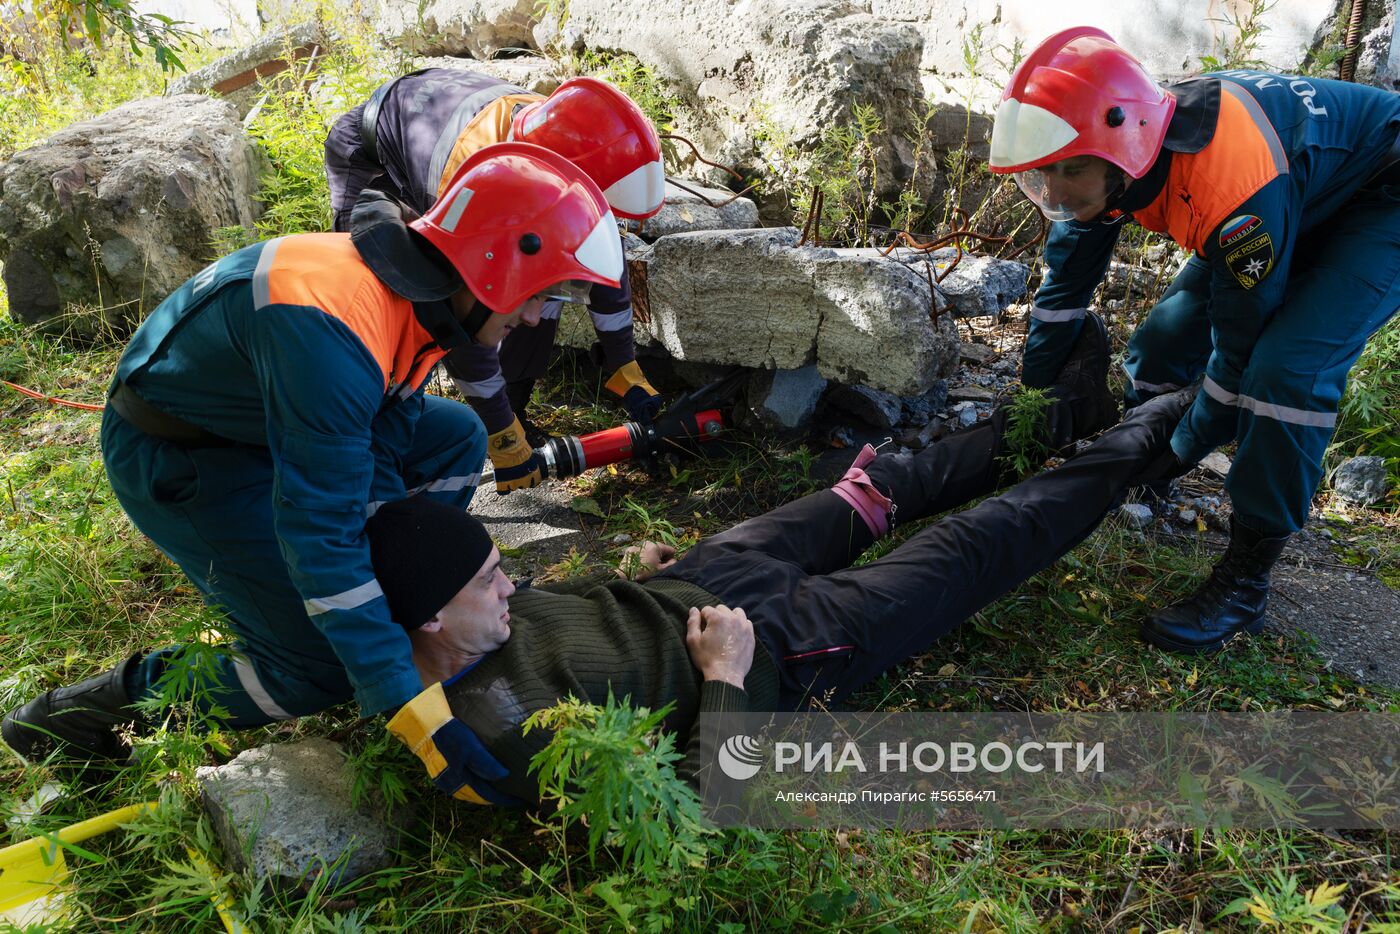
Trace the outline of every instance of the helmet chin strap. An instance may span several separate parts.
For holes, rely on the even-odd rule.
[[[1127,191],[1128,183],[1126,175],[1118,184],[1106,200],[1102,211],[1087,223],[1095,224],[1112,225],[1120,223],[1129,215],[1125,213],[1115,213],[1117,206],[1122,200]]]
[[[473,317],[469,316],[465,328],[453,311],[449,299],[429,302],[413,302],[414,312],[419,322],[441,349],[448,351],[473,342],[474,336],[483,321],[472,324]],[[484,308],[479,302],[473,309],[473,316],[478,308]]]
[[[485,324],[490,319],[494,312],[478,299],[474,299],[474,304],[462,325],[466,334],[470,336],[471,340],[476,343],[476,336]]]
[[[1157,197],[1166,181],[1173,152],[1163,148],[1152,166],[1141,178],[1134,179],[1125,174],[1106,202],[1104,210],[1091,223],[1113,224],[1120,223],[1133,212],[1144,208]],[[1116,216],[1108,217],[1116,211]]]

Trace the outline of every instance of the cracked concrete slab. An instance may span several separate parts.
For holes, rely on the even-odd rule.
[[[629,261],[645,267],[645,303],[651,313],[648,321],[634,320],[637,347],[684,361],[762,369],[796,370],[814,364],[820,377],[904,396],[921,396],[957,367],[958,334],[951,316],[942,313],[925,273],[872,251],[833,249],[798,244],[799,231],[789,228],[696,231],[660,237],[651,247],[629,251]],[[586,349],[596,338],[586,315],[566,311],[560,322],[559,343]]]

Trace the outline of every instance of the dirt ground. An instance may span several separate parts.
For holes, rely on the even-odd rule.
[[[1400,688],[1400,594],[1391,589],[1372,572],[1343,565],[1333,555],[1330,542],[1316,531],[1306,530],[1291,543],[1273,574],[1273,593],[1269,611],[1271,625],[1283,631],[1296,630],[1315,636],[1320,652],[1338,672],[1363,680]]]

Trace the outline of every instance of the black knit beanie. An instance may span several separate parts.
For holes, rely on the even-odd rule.
[[[385,594],[392,618],[407,630],[416,630],[439,612],[484,565],[494,545],[482,523],[462,510],[420,495],[382,504],[366,524],[374,572]]]

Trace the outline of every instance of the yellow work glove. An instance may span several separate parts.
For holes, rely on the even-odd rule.
[[[645,378],[638,363],[634,360],[617,369],[604,385],[606,389],[620,397],[632,420],[644,424],[650,424],[660,412],[662,405],[661,397]]]
[[[488,437],[488,454],[495,470],[496,493],[503,495],[513,490],[532,487],[542,482],[542,462],[527,441],[523,427],[517,416],[510,426]]]
[[[444,793],[469,803],[518,806],[521,801],[495,789],[491,782],[507,777],[510,771],[493,757],[470,728],[453,716],[440,681],[432,685],[402,707],[388,722],[387,730],[406,745],[422,762],[434,784]]]

